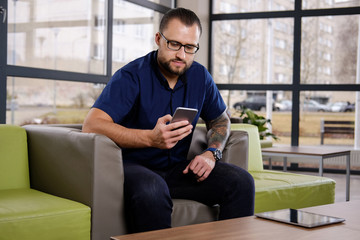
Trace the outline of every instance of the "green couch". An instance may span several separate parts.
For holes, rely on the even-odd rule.
[[[0,125],[0,240],[20,240],[18,239],[35,240],[63,239],[72,240],[86,240],[90,239],[90,208],[80,203],[56,196],[42,192],[30,187],[31,182],[29,176],[28,148],[26,132],[24,128],[8,125]],[[41,168],[36,171],[47,171],[46,166],[40,166]],[[47,149],[46,144],[42,148]]]
[[[255,213],[287,208],[295,208],[295,209],[327,204],[333,203],[335,199],[335,181],[331,179],[323,177],[268,170],[264,170],[260,142],[257,127],[249,124],[231,124],[231,130],[242,130],[247,132],[249,136],[249,145],[248,170],[255,180]]]
[[[25,126],[28,138],[31,178],[31,185],[44,192],[63,197],[82,203],[91,208],[91,239],[107,239],[111,236],[127,234],[126,220],[124,212],[123,187],[122,153],[120,148],[108,138],[102,135],[85,133],[81,132],[81,125],[42,125],[32,126]],[[335,182],[329,178],[263,170],[261,151],[257,129],[254,125],[242,124],[232,124],[232,129],[229,140],[224,150],[223,161],[237,165],[249,171],[255,179],[255,211],[259,212],[289,207],[299,208],[330,203],[334,202],[334,192]],[[209,207],[195,201],[179,199],[173,199],[174,206],[173,208],[172,223],[174,227],[217,220],[219,206],[213,206]],[[206,138],[207,133],[204,126],[198,125],[194,131],[191,147],[188,156],[188,160],[200,153],[207,147]]]

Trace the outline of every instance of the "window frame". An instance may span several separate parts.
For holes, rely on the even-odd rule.
[[[293,80],[291,84],[217,84],[219,90],[231,90],[254,91],[288,91],[292,92],[292,112],[291,135],[291,145],[295,147],[299,145],[300,101],[300,92],[305,91],[360,91],[360,84],[331,84],[327,85],[317,84],[302,84],[300,80],[301,52],[301,37],[302,17],[309,17],[333,16],[348,15],[353,15],[360,14],[360,7],[335,8],[323,9],[302,9],[302,0],[294,0],[294,10],[258,12],[241,13],[215,14],[213,12],[214,0],[210,0],[209,9],[209,49],[208,68],[210,73],[213,73],[213,48],[214,41],[213,30],[213,23],[217,21],[236,20],[264,19],[281,18],[290,18],[294,19],[293,48]]]
[[[7,44],[8,24],[7,17],[3,23],[3,15],[0,15],[1,20],[0,23],[0,39],[3,39],[0,42],[0,124],[6,124],[6,106],[7,84],[7,77],[17,77],[32,78],[48,80],[57,80],[78,82],[97,83],[101,83],[106,84],[111,79],[112,73],[112,56],[113,52],[112,48],[113,46],[112,42],[113,38],[113,14],[114,0],[105,0],[106,4],[106,16],[104,16],[104,21],[108,23],[105,27],[105,36],[106,38],[104,55],[105,61],[105,74],[98,74],[80,73],[68,71],[55,70],[29,67],[7,64]],[[171,8],[146,0],[124,0],[126,1],[164,14]],[[8,8],[8,0],[0,0],[0,6],[7,10]],[[173,0],[173,6],[176,6],[176,0]]]

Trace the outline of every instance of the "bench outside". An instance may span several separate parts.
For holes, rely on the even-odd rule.
[[[354,121],[353,121],[325,120],[321,119],[320,131],[321,135],[321,145],[325,144],[324,143],[324,137],[327,135],[342,135],[354,137]]]

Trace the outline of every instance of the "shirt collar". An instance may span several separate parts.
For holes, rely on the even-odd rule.
[[[166,79],[160,71],[159,66],[157,61],[157,57],[158,51],[156,50],[153,55],[152,60],[152,66],[157,77],[162,85],[168,88],[170,88],[169,87],[168,83]],[[186,85],[187,81],[186,71],[185,73],[179,76],[179,80],[183,83],[180,86],[185,85]],[[176,89],[179,85],[177,83],[175,87]]]

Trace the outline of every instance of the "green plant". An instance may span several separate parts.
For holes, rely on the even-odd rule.
[[[261,141],[267,137],[271,137],[275,140],[276,140],[280,139],[275,135],[272,133],[268,131],[267,123],[272,124],[270,119],[266,119],[265,117],[261,116],[260,116],[255,113],[250,109],[244,107],[244,108],[241,109],[240,119],[241,117],[243,121],[243,123],[246,123],[254,125],[258,127],[259,135]]]

